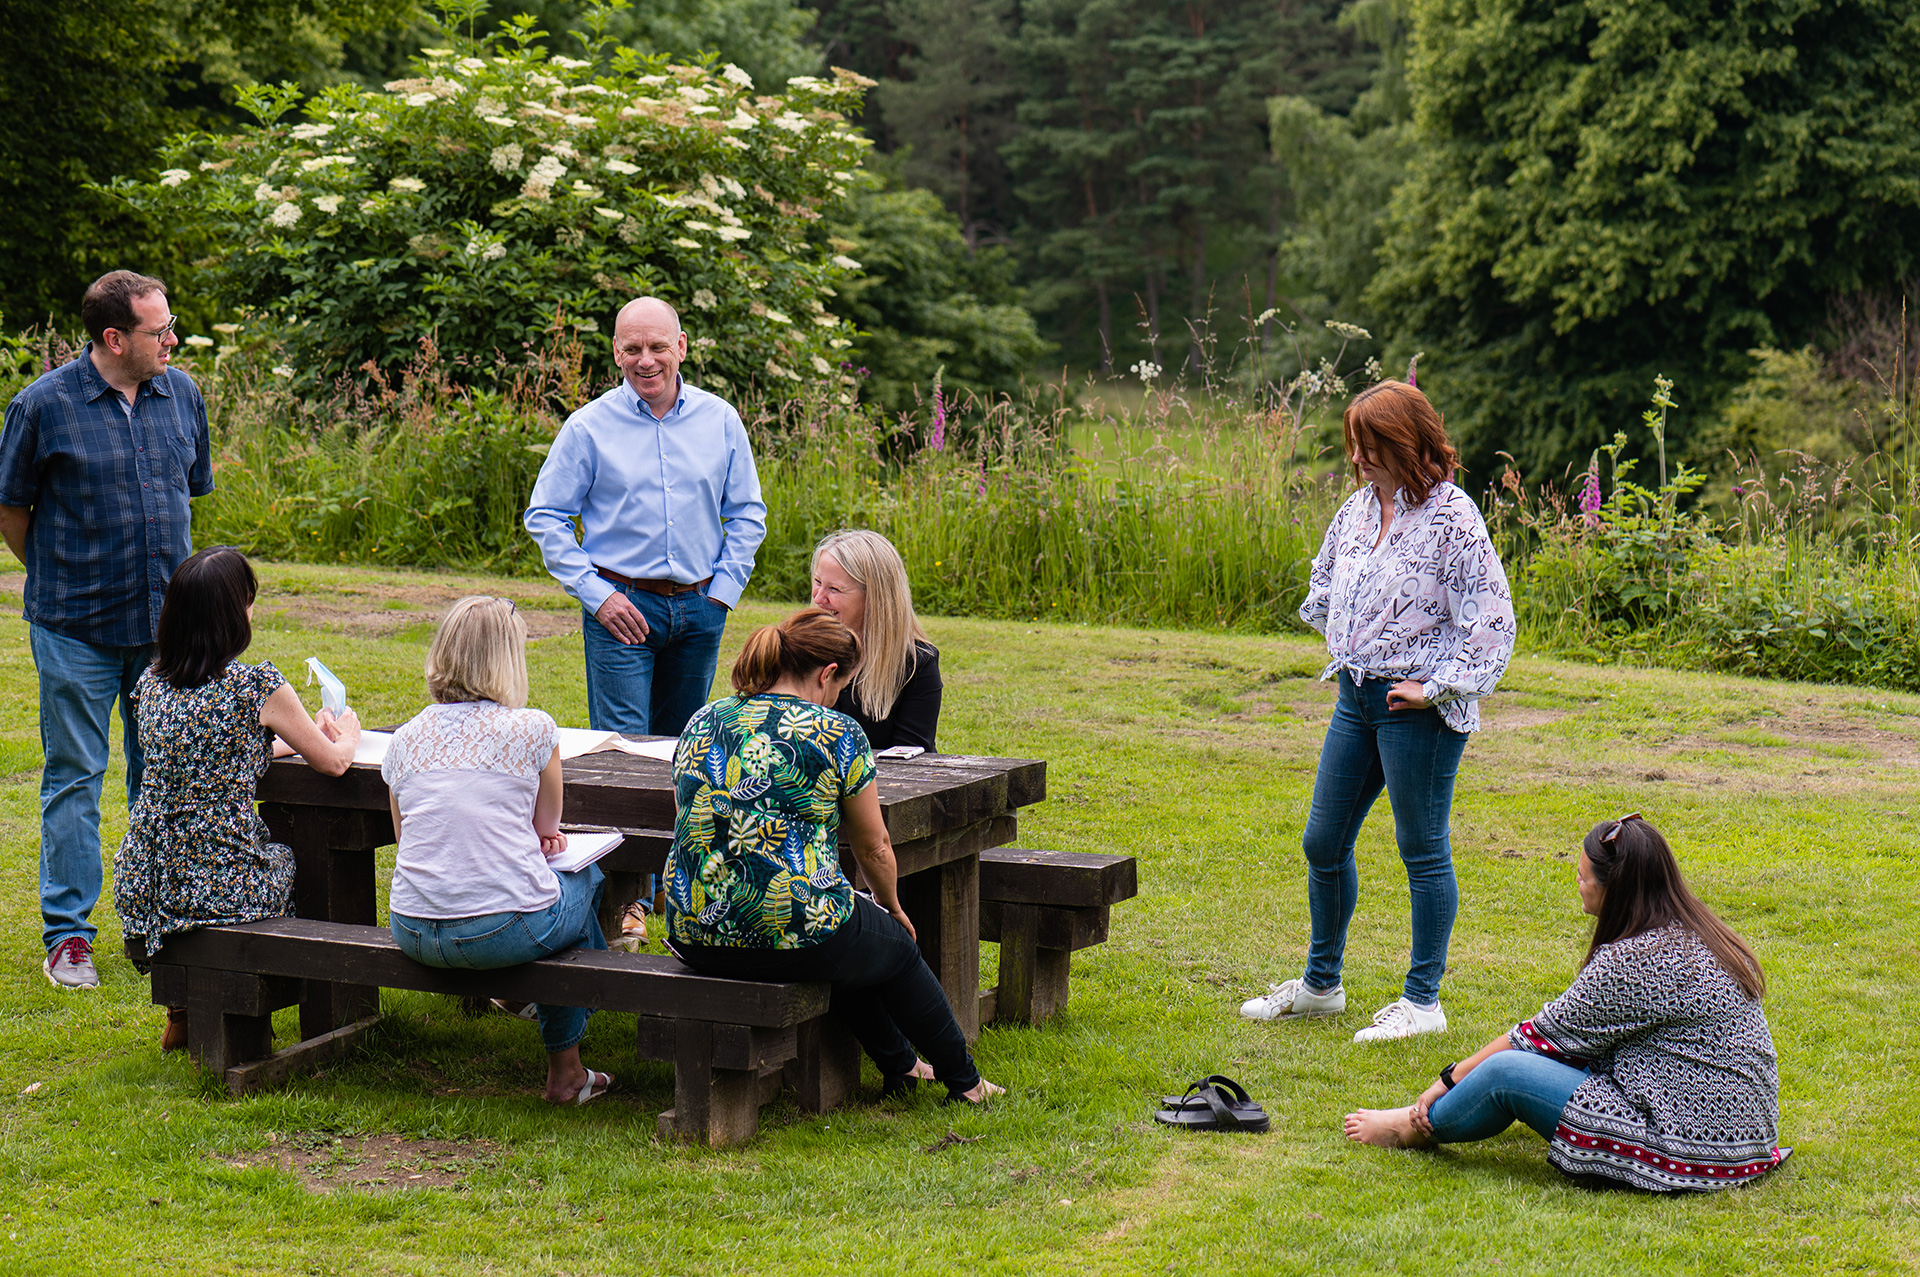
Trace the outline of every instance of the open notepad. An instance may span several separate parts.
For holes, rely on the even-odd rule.
[[[624,841],[624,835],[616,831],[602,832],[571,832],[567,834],[567,847],[561,854],[547,859],[548,866],[556,872],[568,872],[582,869],[596,862]]]
[[[671,762],[678,741],[671,739],[642,742],[627,741],[618,734],[581,729],[558,728],[558,749],[562,759],[570,759],[597,752],[614,751]],[[391,733],[363,731],[356,748],[353,761],[358,764],[382,765],[393,737]]]

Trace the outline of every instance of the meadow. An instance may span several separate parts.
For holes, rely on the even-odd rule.
[[[1049,798],[1022,816],[1023,844],[1136,855],[1142,893],[1115,911],[1111,941],[1077,957],[1070,1009],[1044,1028],[988,1028],[977,1049],[984,1072],[1010,1091],[987,1112],[872,1099],[818,1118],[776,1104],[749,1146],[721,1152],[657,1142],[653,1122],[673,1093],[667,1066],[634,1063],[625,1017],[596,1017],[584,1053],[618,1078],[611,1097],[579,1111],[546,1107],[536,1092],[542,1056],[531,1027],[500,1017],[469,1019],[448,999],[389,992],[372,1042],[327,1072],[239,1101],[156,1047],[163,1016],[122,957],[111,907],[100,908],[103,987],[96,994],[57,992],[40,976],[34,889],[39,755],[19,574],[0,575],[0,689],[19,710],[0,726],[0,922],[0,1272],[164,1269],[208,1273],[998,1273],[1907,1272],[1920,1262],[1913,1164],[1920,1001],[1912,910],[1920,885],[1912,774],[1920,759],[1920,695],[1556,661],[1521,652],[1465,758],[1453,834],[1463,904],[1443,991],[1448,1033],[1363,1048],[1348,1039],[1397,990],[1406,952],[1406,893],[1383,807],[1360,841],[1362,892],[1345,974],[1352,1010],[1336,1020],[1257,1026],[1235,1016],[1238,1001],[1299,970],[1307,925],[1298,837],[1330,700],[1317,644],[1297,637],[932,617],[947,679],[944,749],[1048,759]],[[1703,1198],[1597,1194],[1562,1181],[1531,1132],[1435,1153],[1384,1153],[1342,1139],[1341,1113],[1409,1099],[1431,1076],[1564,988],[1584,946],[1570,857],[1589,824],[1637,808],[1669,834],[1698,891],[1756,946],[1771,979],[1767,1007],[1781,1061],[1783,1169],[1749,1188]],[[534,700],[565,724],[584,724],[577,612],[549,581],[267,563],[252,655],[292,673],[312,654],[342,673],[367,722],[399,721],[421,704],[420,665],[438,610],[466,591],[514,596],[531,620]],[[1153,1097],[1216,1069],[1240,1078],[1269,1108],[1275,1128],[1257,1138],[1178,1134],[1150,1121]],[[751,627],[784,611],[756,592],[730,625],[725,662]],[[114,774],[102,831],[110,852],[125,825]]]

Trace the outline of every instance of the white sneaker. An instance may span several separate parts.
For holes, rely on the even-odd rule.
[[[1375,1013],[1371,1026],[1357,1032],[1353,1039],[1356,1043],[1404,1038],[1420,1034],[1444,1032],[1447,1028],[1447,1020],[1443,1009],[1437,1003],[1432,1010],[1422,1010],[1403,997]]]
[[[1245,1001],[1239,1009],[1239,1014],[1246,1018],[1263,1021],[1311,1016],[1328,1016],[1340,1014],[1346,1009],[1346,997],[1342,987],[1337,986],[1329,992],[1315,993],[1308,990],[1302,979],[1293,979],[1271,986],[1268,994]]]

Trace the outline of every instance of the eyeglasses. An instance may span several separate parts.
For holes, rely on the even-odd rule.
[[[1630,821],[1642,819],[1641,813],[1636,811],[1621,817],[1614,822],[1600,840],[1603,845],[1613,844],[1617,839],[1625,824]]]
[[[155,337],[158,341],[164,341],[165,337],[174,332],[179,321],[177,316],[172,316],[166,325],[157,330],[147,330],[134,328],[118,330],[129,334],[138,333]]]

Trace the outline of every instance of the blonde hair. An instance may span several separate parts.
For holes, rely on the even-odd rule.
[[[737,695],[744,696],[762,693],[786,676],[804,678],[832,663],[842,675],[859,667],[862,647],[857,637],[831,614],[810,606],[780,624],[760,627],[748,639],[731,670],[730,681]]]
[[[861,642],[864,658],[851,688],[855,702],[866,716],[876,722],[888,718],[901,692],[917,668],[916,642],[930,642],[913,609],[910,586],[901,555],[888,539],[872,530],[856,529],[831,533],[816,546],[811,563],[816,574],[822,556],[829,556],[865,591],[866,605]]]
[[[433,640],[426,659],[425,672],[429,692],[439,704],[489,700],[510,708],[524,707],[528,696],[528,678],[525,659],[526,627],[511,599],[488,596],[468,596],[457,601],[449,610]]]

